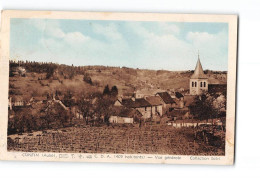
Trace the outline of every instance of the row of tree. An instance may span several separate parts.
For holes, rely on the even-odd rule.
[[[41,130],[53,129],[67,127],[72,125],[72,117],[71,113],[63,108],[58,104],[57,103],[50,106],[45,106],[41,108],[36,108],[28,107],[16,110],[15,113],[14,117],[8,119],[8,135],[18,133],[29,132]]]
[[[13,61],[11,60],[9,63],[11,77],[12,75],[13,70],[14,71],[16,67],[23,67],[29,72],[42,73],[46,73],[46,79],[49,79],[53,77],[55,71],[58,71],[59,75],[62,75],[66,80],[66,78],[71,79],[76,75],[79,74],[83,75],[85,72],[85,68],[83,67],[78,67],[71,65],[72,66],[64,65],[59,65],[55,63],[47,62],[41,63],[43,62],[27,61],[17,61],[19,62]]]

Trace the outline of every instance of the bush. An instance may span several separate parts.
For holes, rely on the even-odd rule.
[[[83,78],[83,82],[84,81],[89,84],[92,85],[93,85],[93,83],[91,77],[86,73],[85,73]]]

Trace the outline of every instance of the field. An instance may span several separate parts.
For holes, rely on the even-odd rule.
[[[157,125],[159,126],[150,126],[139,128],[138,126],[110,126],[92,127],[88,126],[80,127],[73,127],[57,130],[37,131],[39,132],[10,135],[8,138],[8,151],[40,152],[85,153],[111,153],[132,154],[136,153],[149,154],[159,154],[182,155],[224,155],[225,153],[223,145],[217,146],[213,146],[205,142],[198,137],[195,137],[193,128],[184,128],[178,129],[171,126]],[[224,137],[223,135],[221,143],[224,143]]]

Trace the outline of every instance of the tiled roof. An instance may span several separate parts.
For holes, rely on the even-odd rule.
[[[159,96],[149,96],[151,97],[147,97],[146,99],[152,106],[156,106],[161,105],[163,104]]]
[[[129,117],[142,116],[142,114],[138,111],[134,109],[130,108],[127,108],[119,106],[118,107],[114,107],[112,114],[112,115],[122,117]]]
[[[140,99],[131,100],[133,99],[123,99],[122,101],[122,105],[129,108],[136,108],[143,107],[147,107],[151,106],[151,104],[143,98],[138,98]]]
[[[175,103],[175,102],[171,96],[170,97],[169,93],[165,92],[160,92],[162,93],[157,93],[166,104],[171,104]]]
[[[134,104],[134,101],[131,99],[122,99],[122,102],[121,102],[123,106],[131,108]]]
[[[143,107],[147,107],[151,106],[151,104],[143,98],[138,98],[140,99],[135,99],[134,103],[134,107],[136,108]]]
[[[178,98],[180,98],[185,97],[179,92],[175,92],[175,96]]]

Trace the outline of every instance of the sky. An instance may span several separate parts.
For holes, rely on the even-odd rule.
[[[23,19],[13,18],[10,23],[10,59],[46,62],[44,61],[77,66],[94,65],[129,67],[133,68],[177,71],[188,70],[194,70],[197,62],[199,52],[201,62],[204,69],[227,71],[228,65],[228,23],[222,23],[186,22],[131,21],[92,20],[51,19]]]

